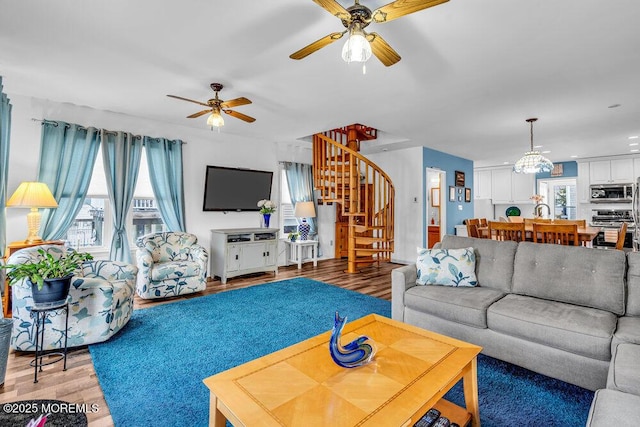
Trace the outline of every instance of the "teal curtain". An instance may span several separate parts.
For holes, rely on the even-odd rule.
[[[314,200],[312,166],[308,164],[285,162],[283,166],[286,174],[287,182],[292,204],[303,201],[314,201],[315,212],[317,216],[317,205]],[[310,226],[310,230],[309,234],[311,238],[317,237],[317,223],[316,218],[306,218]]]
[[[9,150],[9,146],[11,123],[11,112],[12,106],[8,97],[3,91],[2,76],[0,76],[0,259],[4,256],[6,245],[6,208],[8,172]]]
[[[162,218],[170,231],[186,231],[185,222],[185,211],[183,179],[182,140],[168,140],[164,138],[158,138],[144,137],[144,143],[152,189]]]
[[[124,132],[114,132],[102,130],[101,134],[102,144],[102,151],[105,173],[110,201],[113,211],[113,233],[110,251],[110,260],[120,261],[130,263],[132,262],[126,227],[126,218],[132,202],[137,180],[143,143],[143,138]]]
[[[58,204],[58,209],[42,209],[42,223],[40,232],[44,240],[54,240],[62,238],[74,221],[84,202],[91,178],[100,143],[99,138],[99,130],[92,127],[86,128],[75,124],[71,124],[59,121],[43,121],[42,128],[38,180],[47,184]]]

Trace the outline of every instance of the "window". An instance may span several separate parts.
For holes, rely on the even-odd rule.
[[[67,246],[91,252],[107,251],[110,247],[113,227],[112,212],[109,201],[101,151],[99,151],[94,166],[90,185],[83,206],[64,238]],[[166,227],[157,208],[150,181],[145,151],[143,149],[142,153],[139,173],[131,209],[127,218],[127,230],[133,248],[137,238],[148,233],[166,231]]]
[[[577,215],[576,179],[551,179],[549,180],[539,180],[539,194],[544,195],[544,200],[550,207],[551,218],[560,219],[576,219]]]
[[[281,169],[280,196],[280,220],[281,222],[280,227],[281,235],[286,237],[290,232],[297,231],[298,223],[297,219],[294,216],[294,207],[291,200],[285,170]]]

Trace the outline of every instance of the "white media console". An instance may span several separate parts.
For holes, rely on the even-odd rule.
[[[228,278],[234,277],[246,274],[271,271],[277,274],[278,236],[279,229],[274,228],[241,228],[237,229],[211,229],[210,273],[212,278],[216,276],[220,277],[222,283],[226,284]]]

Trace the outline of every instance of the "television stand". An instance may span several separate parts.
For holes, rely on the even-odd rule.
[[[236,277],[242,275],[261,272],[270,272],[277,273],[278,238],[279,228],[240,228],[238,229],[211,229],[210,267],[211,277],[220,277],[222,284],[226,284],[228,278]]]

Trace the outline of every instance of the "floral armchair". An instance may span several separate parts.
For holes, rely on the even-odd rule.
[[[68,299],[69,304],[68,347],[82,346],[107,340],[121,329],[129,320],[133,311],[133,305],[136,275],[138,270],[135,265],[112,261],[91,261],[83,264],[72,279]],[[12,285],[12,309],[13,327],[11,343],[12,348],[22,351],[35,351],[35,322],[31,316],[31,308],[34,304],[30,285],[24,280]],[[52,322],[45,327],[44,349],[58,349],[62,346],[65,317],[62,311],[55,311],[47,318]],[[21,264],[42,257],[36,250],[43,249],[55,257],[60,257],[66,248],[56,245],[43,245],[19,250],[9,258],[7,264]]]
[[[204,247],[197,244],[197,237],[192,234],[181,232],[164,232],[151,234],[138,238],[137,243],[138,248],[136,253],[137,263],[139,269],[136,290],[140,297],[146,299],[165,298],[202,291],[206,288],[206,281],[208,254]]]

